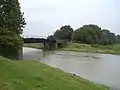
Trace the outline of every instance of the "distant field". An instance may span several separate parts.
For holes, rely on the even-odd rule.
[[[1,57],[0,58],[0,90],[109,90],[103,86],[97,85],[90,82],[77,76],[75,76],[71,74],[69,74],[54,68],[52,68],[44,64],[40,63],[36,61],[31,61],[25,60],[27,61],[20,60],[22,61],[14,60],[9,60],[5,58]]]
[[[41,43],[27,43],[29,44],[25,44],[22,46],[27,47],[35,48],[39,49],[43,49],[43,44]]]
[[[68,43],[65,47],[60,50],[64,50],[72,51],[85,52],[94,52],[103,53],[116,54],[120,54],[120,44],[110,45],[98,45],[92,44],[94,45],[86,44],[72,43]]]

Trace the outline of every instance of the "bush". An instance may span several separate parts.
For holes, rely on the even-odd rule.
[[[0,55],[8,58],[14,59],[18,59],[20,46],[22,46],[22,40],[20,36],[15,34],[14,33],[4,29],[0,28]]]

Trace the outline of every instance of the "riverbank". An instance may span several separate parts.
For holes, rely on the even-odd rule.
[[[69,43],[64,47],[57,50],[71,51],[84,52],[102,53],[107,54],[115,54],[120,55],[120,44],[110,45],[95,45],[85,44],[73,43]],[[43,45],[39,43],[33,43],[31,44],[26,44],[22,45],[25,47],[29,47],[39,49],[43,49]]]
[[[112,45],[96,45],[84,44],[72,43],[68,43],[65,47],[60,49],[60,50],[71,51],[83,52],[87,52],[100,53],[113,54],[120,54],[120,44]]]
[[[0,58],[0,90],[106,90],[108,89],[103,86],[97,85],[90,82],[77,76],[75,76],[71,74],[66,73],[60,70],[53,68],[41,63],[39,63],[36,61],[25,61],[11,60],[1,57]]]

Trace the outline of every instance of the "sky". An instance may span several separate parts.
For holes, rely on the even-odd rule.
[[[19,0],[21,7],[22,12],[24,12],[24,16],[27,24],[24,30],[23,35],[26,36],[45,36],[45,37],[52,34],[63,25],[71,25],[71,26],[74,30],[86,24],[95,24],[99,26],[103,29],[107,29],[117,34],[120,34],[120,0]]]

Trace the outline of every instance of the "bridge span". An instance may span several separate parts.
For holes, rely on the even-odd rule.
[[[39,38],[23,38],[24,43],[29,43],[27,44],[32,43],[41,43],[45,46],[44,47],[43,49],[52,50],[52,49],[56,49],[57,47],[57,41],[55,39],[51,39]]]

